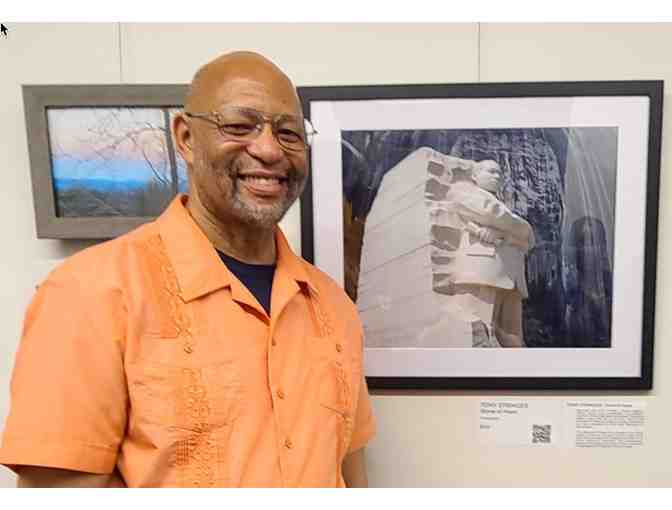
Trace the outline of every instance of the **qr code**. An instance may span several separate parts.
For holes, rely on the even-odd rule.
[[[551,444],[551,425],[540,425],[534,424],[532,431],[532,443],[544,443]]]

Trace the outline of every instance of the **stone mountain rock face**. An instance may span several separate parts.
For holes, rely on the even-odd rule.
[[[353,301],[358,302],[358,287],[362,245],[364,232],[364,223],[372,207],[386,174],[396,167],[413,152],[422,147],[430,147],[439,153],[448,154],[458,134],[449,130],[378,130],[374,131],[342,131],[342,155],[344,208],[344,262],[345,290]]]
[[[429,211],[426,204],[427,169],[437,167],[436,159],[445,156],[430,149],[422,148],[413,152],[397,164],[385,174],[366,219],[358,283],[357,304],[364,326],[366,347],[419,347],[421,334],[441,320],[439,301],[442,297],[433,290],[432,252]],[[451,346],[470,347],[467,337],[450,340],[441,338],[434,341],[434,346]],[[445,337],[452,332],[447,330]]]
[[[610,315],[612,300],[612,276],[609,263],[605,227],[598,219],[583,216],[572,224],[566,244],[567,248],[564,276],[565,291],[567,299],[567,306],[565,312],[565,320],[568,337],[574,347],[610,347],[611,320]]]

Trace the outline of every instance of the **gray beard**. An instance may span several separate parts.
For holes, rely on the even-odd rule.
[[[286,213],[300,194],[303,188],[295,179],[289,179],[288,184],[288,190],[284,199],[272,205],[260,206],[246,202],[240,198],[239,183],[238,179],[230,175],[226,176],[232,180],[232,185],[231,208],[235,212],[237,217],[246,223],[262,228],[270,228],[278,224],[284,217]]]
[[[268,229],[273,227],[279,223],[293,203],[301,195],[306,183],[306,178],[301,179],[299,173],[293,169],[288,172],[287,193],[284,199],[272,205],[260,206],[246,202],[240,196],[239,181],[237,177],[238,171],[235,164],[232,168],[224,169],[215,168],[203,155],[196,153],[197,162],[212,175],[219,179],[228,179],[230,183],[230,190],[225,199],[228,203],[228,207],[238,220],[255,228]]]

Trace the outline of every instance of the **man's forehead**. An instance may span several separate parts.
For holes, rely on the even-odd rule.
[[[291,85],[287,86],[277,83],[246,78],[237,78],[220,83],[211,96],[212,105],[214,109],[224,106],[231,105],[252,107],[268,113],[278,113],[283,112],[297,115],[299,111],[298,99],[295,91]]]
[[[287,76],[271,62],[256,54],[243,53],[221,58],[203,67],[197,74],[192,83],[192,88],[188,101],[190,109],[216,109],[227,104],[244,103],[239,106],[256,107],[260,109],[268,108],[294,114],[300,113],[300,107],[295,88]]]

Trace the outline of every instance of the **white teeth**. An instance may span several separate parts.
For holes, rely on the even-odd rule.
[[[281,181],[278,178],[270,177],[245,176],[244,179],[245,180],[254,184],[277,184]]]

